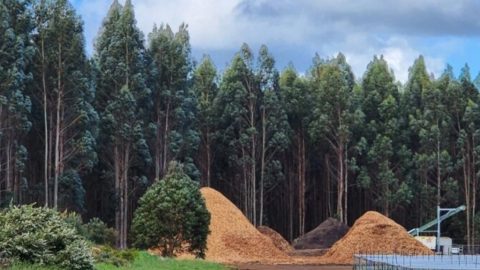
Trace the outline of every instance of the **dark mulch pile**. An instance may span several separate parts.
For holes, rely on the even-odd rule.
[[[332,218],[328,218],[317,227],[311,231],[300,237],[294,240],[293,245],[294,249],[326,249],[330,248],[333,244],[344,236],[348,232],[349,228],[348,226],[340,222],[336,219]]]

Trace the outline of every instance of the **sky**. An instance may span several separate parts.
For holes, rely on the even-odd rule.
[[[295,0],[132,0],[135,10],[138,27],[147,35],[155,24],[168,24],[175,30],[183,22],[188,23],[193,57],[198,61],[206,54],[210,55],[219,69],[223,70],[245,41],[255,52],[263,44],[267,45],[276,60],[278,70],[282,70],[291,63],[301,73],[307,72],[316,53],[323,58],[330,58],[341,52],[345,55],[357,78],[361,78],[374,55],[383,55],[399,81],[404,82],[408,79],[408,69],[419,55],[424,55],[429,73],[439,76],[448,64],[452,65],[457,75],[466,62],[470,67],[472,78],[476,77],[480,70],[480,1],[474,0]],[[84,21],[88,55],[93,55],[93,43],[103,20],[113,0],[71,0],[78,13]],[[118,0],[123,4],[125,0]]]

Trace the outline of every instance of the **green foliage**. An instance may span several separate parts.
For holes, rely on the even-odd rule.
[[[162,24],[159,28],[155,26],[153,30],[149,35],[149,52],[152,62],[151,77],[153,109],[149,117],[154,131],[150,140],[153,148],[157,150],[155,154],[155,178],[160,178],[166,174],[168,163],[173,160],[177,160],[183,163],[186,172],[193,180],[199,180],[200,176],[197,168],[193,161],[200,141],[199,133],[195,126],[198,101],[195,97],[195,93],[191,78],[192,68],[190,39],[187,24],[180,24],[177,32],[173,32],[169,25]]]
[[[457,76],[450,65],[438,79],[430,74],[421,55],[414,61],[406,83],[398,82],[383,56],[374,57],[362,78],[356,81],[344,54],[327,61],[316,56],[311,69],[303,76],[289,66],[279,77],[274,58],[265,46],[261,46],[257,55],[244,43],[220,77],[211,58],[205,57],[197,67],[192,58],[188,26],[184,23],[175,31],[166,24],[155,26],[146,43],[137,25],[131,0],[126,0],[123,6],[114,0],[100,30],[92,59],[86,56],[83,21],[68,0],[0,0],[0,189],[0,207],[34,201],[56,206],[91,216],[99,216],[106,222],[116,225],[119,246],[126,247],[131,214],[149,183],[148,179],[159,179],[166,176],[169,161],[175,160],[183,163],[185,173],[192,179],[220,190],[240,207],[253,223],[271,222],[292,238],[308,224],[319,223],[324,216],[333,215],[345,220],[373,208],[393,217],[407,227],[415,227],[434,216],[436,204],[448,207],[464,203],[467,208],[459,223],[447,229],[462,239],[466,233],[467,243],[475,243],[478,232],[478,181],[480,177],[480,73],[475,79],[467,63]],[[136,224],[143,245],[165,245],[171,249],[177,244],[161,243],[157,235],[174,235],[184,227],[163,223],[165,205],[154,205],[157,199],[148,194],[146,199],[157,217],[149,220],[144,206]],[[84,225],[79,215],[67,214],[63,218],[83,236],[95,244],[113,244],[114,231],[97,218]],[[63,255],[45,249],[47,242],[35,242],[33,232],[23,236],[26,244],[36,243],[34,251],[15,249],[22,256],[39,256],[46,252],[49,260]],[[105,256],[115,262],[120,255],[110,249]],[[157,232],[155,222],[174,229]],[[64,252],[77,255],[77,247],[70,247]],[[195,242],[201,250],[204,231]],[[279,207],[286,208],[283,212],[271,211]],[[156,184],[150,194],[161,190]],[[174,191],[172,201],[181,197]]]
[[[196,161],[200,170],[201,174],[202,185],[211,186],[211,175],[214,151],[215,135],[216,128],[215,107],[215,101],[218,94],[217,72],[212,60],[206,55],[202,60],[199,66],[195,69],[193,80],[193,89],[196,101],[196,115],[195,128],[200,132],[200,142],[199,149]]]
[[[290,142],[290,130],[288,118],[279,87],[279,74],[275,67],[275,61],[266,46],[261,46],[257,59],[247,44],[243,44],[240,50],[224,73],[215,104],[217,123],[217,139],[223,152],[218,153],[221,164],[227,165],[227,169],[221,169],[222,177],[226,179],[243,179],[242,194],[246,203],[246,215],[256,225],[258,219],[262,224],[264,204],[264,190],[274,187],[284,179],[284,168],[279,160]],[[259,200],[257,200],[257,189],[259,193]]]
[[[0,178],[6,182],[6,190],[2,190],[4,196],[0,200],[0,206],[8,204],[12,200],[19,203],[20,191],[26,187],[20,182],[13,182],[13,176],[25,180],[24,175],[26,164],[27,151],[25,137],[26,133],[31,130],[32,123],[29,117],[32,107],[31,99],[27,94],[27,85],[32,80],[31,67],[32,59],[35,49],[31,41],[32,30],[35,27],[29,1],[9,0],[0,1],[0,105],[1,109],[0,132],[0,146],[3,150],[0,154],[4,168],[0,173]]]
[[[198,184],[190,179],[185,173],[181,165],[173,162],[170,166],[167,176],[163,179],[154,183],[141,198],[139,202],[139,206],[135,212],[132,224],[132,230],[135,246],[141,248],[153,248],[159,247],[162,251],[163,255],[171,257],[181,251],[188,251],[203,259],[205,255],[207,237],[209,232],[210,215],[206,208],[204,200],[199,190]]]
[[[53,202],[49,202],[52,206],[79,211],[84,210],[85,191],[82,179],[92,168],[97,161],[96,142],[96,126],[98,122],[98,115],[92,104],[94,99],[95,91],[90,75],[91,67],[84,49],[85,45],[83,23],[73,7],[67,0],[56,1],[32,1],[35,14],[36,28],[32,38],[36,46],[33,71],[34,77],[31,90],[34,112],[32,116],[34,120],[33,131],[30,135],[30,140],[41,138],[52,150],[46,157],[40,149],[32,150],[34,157],[30,160],[33,165],[48,171],[46,178],[53,178]],[[48,159],[49,168],[44,167],[44,159]],[[51,127],[45,132],[45,122]]]
[[[363,79],[360,95],[360,106],[363,116],[362,126],[358,126],[361,136],[356,145],[360,150],[357,160],[360,168],[359,179],[360,185],[373,195],[375,204],[387,214],[399,207],[410,203],[413,195],[409,183],[409,173],[402,169],[406,167],[408,161],[411,157],[402,140],[400,126],[401,120],[399,101],[400,94],[393,75],[383,57],[375,57],[369,65]]]
[[[115,243],[116,232],[113,228],[109,228],[103,221],[98,218],[94,217],[87,223],[83,223],[82,219],[80,215],[74,212],[65,212],[61,214],[64,220],[70,225],[75,228],[78,233],[86,239],[97,245],[106,245],[113,246]]]
[[[116,232],[113,228],[109,228],[103,221],[96,217],[93,218],[87,223],[83,225],[84,231],[84,236],[89,240],[96,244],[113,246],[115,243]]]
[[[138,256],[139,251],[132,249],[127,249],[121,250],[113,248],[109,246],[100,246],[93,248],[93,253],[96,264],[103,264],[112,265],[118,267],[124,266],[132,263]]]
[[[117,1],[113,2],[103,23],[101,31],[96,43],[95,59],[98,74],[97,81],[97,93],[95,97],[95,106],[99,113],[101,121],[99,154],[101,161],[95,170],[96,174],[92,178],[96,180],[101,177],[107,181],[106,186],[114,186],[114,196],[109,202],[115,204],[115,222],[119,247],[125,248],[127,244],[127,233],[130,199],[131,193],[128,188],[134,185],[134,189],[144,184],[151,160],[150,153],[146,138],[146,129],[150,123],[147,115],[151,106],[151,91],[147,83],[147,75],[146,70],[147,58],[144,44],[143,35],[137,26],[132,3],[128,0],[123,7]]]
[[[476,77],[474,81],[474,84],[477,90],[480,91],[480,72]]]
[[[91,254],[90,247],[87,243],[77,232],[74,227],[65,222],[61,216],[54,210],[46,208],[37,208],[30,205],[18,207],[14,206],[5,210],[0,213],[0,249],[5,253],[7,258],[15,261],[50,265],[65,269],[93,269],[93,259]]]

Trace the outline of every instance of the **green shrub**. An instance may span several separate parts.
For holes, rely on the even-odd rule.
[[[64,221],[70,225],[74,228],[75,228],[78,233],[79,234],[85,238],[88,239],[86,235],[84,226],[82,218],[78,213],[74,212],[69,212],[65,211],[59,214],[64,219]]]
[[[93,269],[93,259],[89,245],[77,232],[75,228],[69,224],[61,217],[57,211],[47,208],[37,208],[30,205],[24,206],[14,206],[0,212],[0,249],[9,260],[36,264],[50,265],[65,269]]]
[[[114,246],[115,242],[116,234],[115,229],[108,227],[103,221],[96,217],[92,218],[89,222],[84,224],[82,220],[81,216],[74,212],[68,212],[70,213],[63,212],[62,216],[66,222],[70,224],[76,229],[79,234],[88,240],[95,244],[100,245],[109,245]]]
[[[95,217],[91,219],[88,223],[84,224],[83,228],[84,232],[84,236],[91,241],[96,244],[103,245],[108,245],[115,246],[116,233],[114,229],[109,227],[100,219]]]
[[[206,208],[204,200],[199,190],[199,185],[188,177],[184,172],[182,166],[176,163],[171,163],[169,169],[167,176],[163,179],[153,184],[139,201],[139,207],[135,212],[132,224],[132,231],[135,246],[139,248],[160,248],[162,255],[170,257],[179,252],[188,251],[201,258],[205,257],[206,242],[209,231],[208,227],[210,222],[210,214]]]
[[[129,249],[121,250],[115,249],[109,246],[100,246],[93,249],[94,253],[95,263],[103,263],[113,265],[117,267],[120,267],[133,262],[138,255],[138,251],[133,249]]]

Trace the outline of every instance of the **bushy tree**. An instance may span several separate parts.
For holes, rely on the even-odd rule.
[[[0,249],[8,259],[16,261],[47,265],[55,266],[64,269],[93,269],[93,260],[90,248],[86,241],[79,235],[74,227],[63,219],[56,210],[45,208],[38,208],[31,205],[17,207],[15,206],[0,212]]]
[[[206,208],[205,202],[200,192],[198,183],[192,181],[188,175],[183,171],[183,166],[175,162],[171,162],[165,178],[154,183],[140,200],[140,206],[135,212],[132,227],[134,238],[134,245],[140,248],[148,248],[159,247],[162,251],[163,256],[174,256],[177,252],[188,251],[200,258],[204,258],[209,230],[210,214]]]

